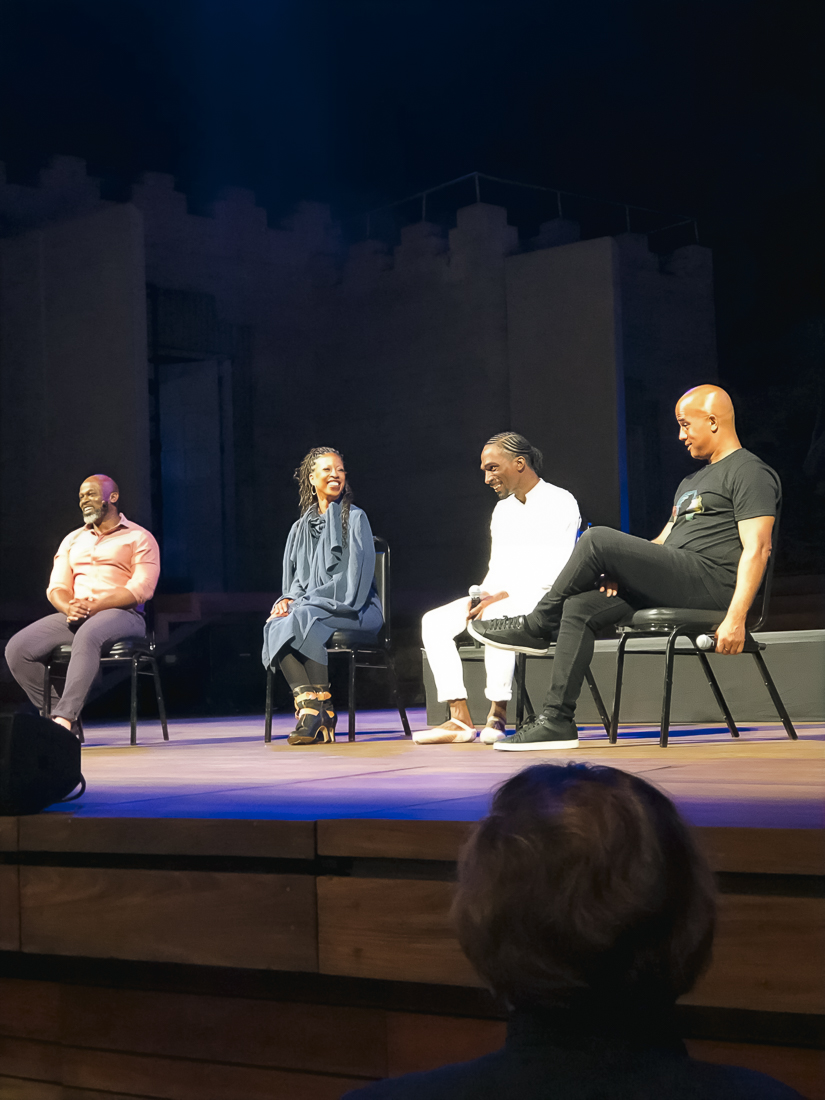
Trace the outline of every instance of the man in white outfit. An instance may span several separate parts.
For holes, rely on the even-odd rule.
[[[425,614],[422,621],[423,642],[440,701],[449,703],[450,717],[443,725],[412,734],[416,744],[467,742],[475,739],[477,734],[470,715],[460,659],[454,638],[466,629],[468,619],[528,614],[547,591],[574,549],[581,520],[577,503],[571,493],[540,479],[542,453],[518,433],[506,432],[495,435],[482,450],[481,466],[486,482],[500,497],[491,519],[491,556],[487,574],[481,585],[482,597],[476,607],[465,597]],[[485,650],[486,696],[492,705],[480,738],[488,745],[505,737],[506,708],[512,694],[515,653],[487,646]]]

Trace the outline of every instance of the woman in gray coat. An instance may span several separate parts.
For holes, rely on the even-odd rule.
[[[374,639],[383,624],[383,613],[374,582],[375,553],[371,528],[364,512],[351,504],[352,494],[341,454],[332,448],[318,447],[310,451],[294,474],[299,486],[301,516],[290,531],[283,560],[282,595],[275,604],[264,628],[263,666],[281,668],[295,696],[297,724],[287,741],[294,746],[334,742],[337,717],[330,703],[326,643],[337,629],[361,635],[365,641]]]

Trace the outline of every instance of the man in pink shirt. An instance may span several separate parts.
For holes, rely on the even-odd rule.
[[[160,558],[158,545],[150,532],[127,519],[118,509],[119,489],[110,477],[101,474],[88,477],[80,487],[79,502],[85,525],[71,533],[59,545],[46,595],[57,611],[18,632],[7,643],[5,655],[11,673],[40,712],[44,710],[44,662],[58,645],[71,644],[72,648],[63,694],[59,699],[53,694],[51,718],[68,729],[74,728],[99,667],[102,648],[119,639],[145,636],[144,603],[152,597],[158,580]]]

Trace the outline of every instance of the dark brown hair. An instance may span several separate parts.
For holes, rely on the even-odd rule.
[[[310,477],[317,459],[327,454],[337,455],[343,462],[343,455],[337,449],[329,447],[315,447],[304,457],[300,465],[294,472],[294,479],[299,483],[299,508],[301,517],[312,508],[317,508],[317,499],[310,481]],[[343,541],[345,546],[347,542],[350,507],[353,498],[353,491],[347,474],[344,490],[338,498],[341,504]]]
[[[666,1005],[691,988],[709,962],[715,921],[715,887],[709,867],[671,801],[643,779],[610,767],[542,764],[525,769],[497,790],[489,816],[480,821],[462,853],[453,913],[463,951],[492,990],[512,1006],[576,1007],[597,1004]]]

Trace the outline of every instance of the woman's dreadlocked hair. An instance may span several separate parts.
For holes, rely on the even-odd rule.
[[[328,454],[334,454],[343,460],[343,454],[334,448],[328,447],[315,447],[305,456],[300,465],[295,471],[294,478],[299,484],[299,507],[301,516],[311,509],[317,510],[317,498],[313,487],[310,482],[310,477],[317,459]],[[343,540],[345,546],[347,542],[350,506],[353,498],[353,491],[347,475],[344,489],[339,498],[341,505]]]
[[[488,440],[486,445],[496,445],[516,457],[524,457],[529,465],[537,474],[541,472],[543,461],[542,451],[531,445],[524,436],[514,432],[500,432]]]

